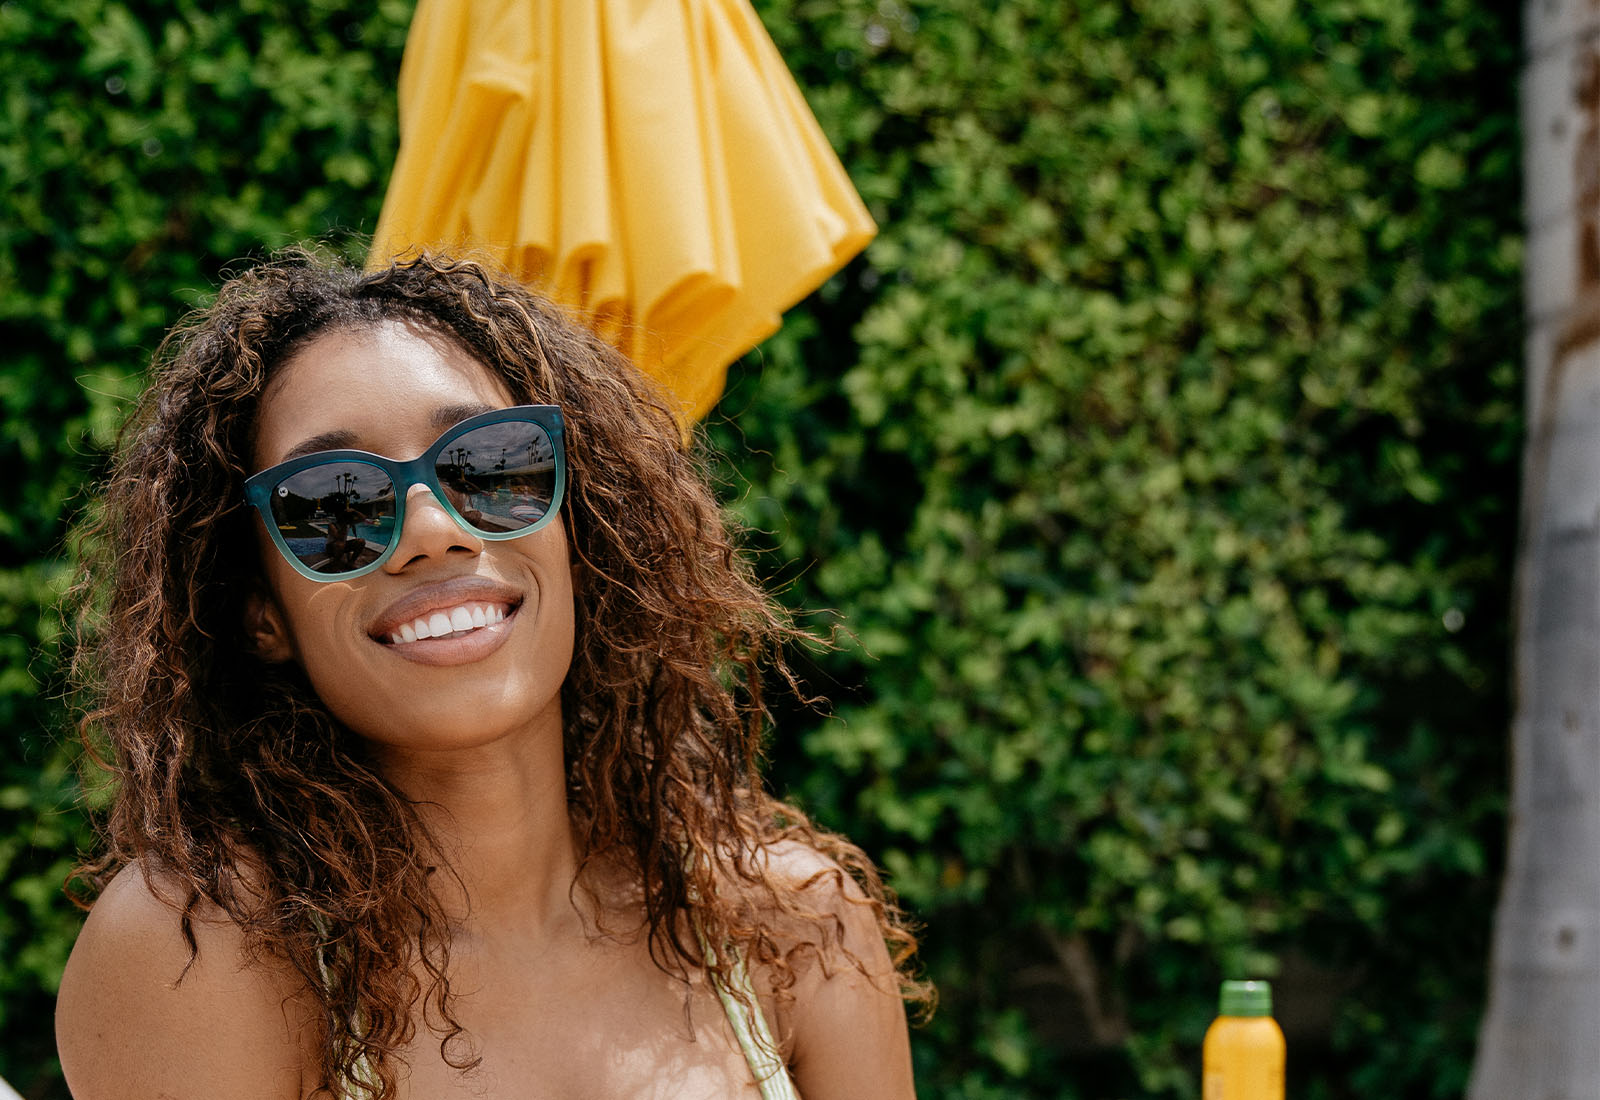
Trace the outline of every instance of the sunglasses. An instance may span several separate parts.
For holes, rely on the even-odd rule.
[[[526,405],[485,413],[456,423],[414,460],[397,461],[359,450],[328,450],[294,458],[250,476],[244,483],[246,500],[261,513],[270,538],[289,564],[304,577],[319,581],[351,579],[375,570],[392,555],[402,530],[407,492],[417,483],[426,486],[458,524],[484,540],[509,540],[535,532],[558,513],[566,488],[562,414],[556,405]]]

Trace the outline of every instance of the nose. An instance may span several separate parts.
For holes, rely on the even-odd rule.
[[[423,560],[448,558],[452,554],[475,555],[483,550],[483,540],[459,524],[444,507],[428,486],[418,483],[407,489],[404,519],[394,551],[382,567],[389,573],[398,573]]]

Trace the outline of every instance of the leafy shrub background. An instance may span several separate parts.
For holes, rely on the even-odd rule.
[[[811,685],[834,699],[833,718],[783,711],[771,746],[773,784],[876,852],[926,926],[926,960],[944,1006],[916,1043],[925,1097],[1194,1097],[1199,1044],[1221,976],[1276,973],[1297,1097],[1451,1097],[1464,1085],[1480,998],[1502,823],[1506,595],[1514,520],[1519,341],[1515,12],[1471,0],[1109,0],[761,1],[757,6],[882,226],[881,238],[740,366],[708,434],[724,449],[728,494],[786,599],[852,631],[834,653],[803,655]],[[311,236],[355,252],[375,219],[394,145],[393,84],[410,5],[247,1],[213,12],[194,2],[1,4],[0,221],[0,453],[29,472],[0,484],[0,1034],[0,1072],[31,1096],[63,1095],[50,1058],[50,998],[78,919],[56,889],[85,830],[71,773],[52,600],[62,584],[61,539],[161,332],[239,260]]]
[[[87,502],[82,485],[98,470],[147,360],[169,326],[211,291],[225,267],[297,240],[326,235],[336,247],[373,224],[396,141],[393,88],[411,4],[392,0],[360,4],[248,0],[228,5],[64,0],[51,4],[0,3],[0,54],[8,71],[0,86],[0,414],[0,458],[13,473],[0,480],[0,846],[0,1074],[27,1096],[65,1097],[54,1058],[53,993],[81,917],[59,890],[77,850],[90,842],[72,782],[70,721],[61,703],[59,618],[49,609],[69,574],[61,559],[65,525]]]

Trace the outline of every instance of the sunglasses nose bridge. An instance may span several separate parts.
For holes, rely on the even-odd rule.
[[[391,475],[397,482],[397,491],[402,500],[402,506],[409,505],[414,508],[418,502],[411,501],[412,495],[422,489],[452,527],[458,528],[462,526],[457,514],[457,504],[450,499],[447,489],[440,479],[440,471],[435,452],[431,451],[411,460],[397,464]],[[409,526],[411,521],[408,517],[401,527]],[[403,538],[405,533],[402,528],[398,536]]]
[[[417,489],[423,488],[438,501],[442,501],[442,487],[438,485],[436,472],[427,454],[408,461],[394,463],[389,473],[395,484],[395,494],[402,506],[408,502]]]
[[[403,494],[408,504],[415,505],[411,498],[419,493],[432,501],[433,505],[448,513],[447,502],[443,494],[442,488],[427,480],[420,479],[411,482],[405,486]]]
[[[482,547],[476,535],[462,524],[433,478],[407,477],[403,489],[398,490],[398,510],[391,552],[383,568],[393,573],[418,559],[446,555],[459,550],[476,551]]]
[[[436,507],[452,524],[456,522],[444,490],[435,477],[430,476],[409,476],[403,479],[399,494],[404,517],[404,523],[408,525],[414,518],[415,511],[419,508]],[[420,494],[423,500],[412,499]]]

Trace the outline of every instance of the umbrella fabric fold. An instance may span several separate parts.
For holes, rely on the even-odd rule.
[[[481,253],[571,307],[671,390],[688,416],[703,417],[721,394],[728,364],[777,329],[781,314],[836,271],[871,240],[876,228],[767,34],[746,0],[421,0],[410,30],[399,81],[401,145],[368,261],[376,265],[421,246]]]

